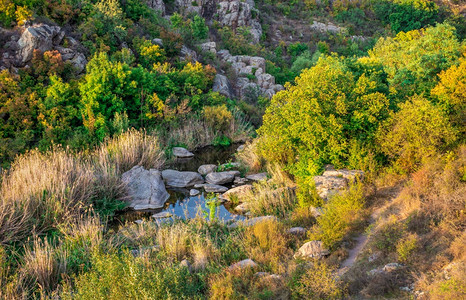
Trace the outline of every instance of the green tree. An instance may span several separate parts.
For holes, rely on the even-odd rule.
[[[401,170],[408,171],[412,171],[423,162],[424,158],[431,156],[445,149],[456,140],[455,131],[450,124],[447,116],[442,108],[433,104],[422,96],[412,96],[407,102],[400,104],[400,110],[392,115],[380,129],[378,135],[381,151],[391,158]]]
[[[275,95],[265,113],[263,125],[259,130],[262,151],[264,156],[271,161],[279,161],[286,164],[289,172],[296,176],[302,195],[307,195],[311,182],[311,176],[316,175],[324,164],[331,163],[339,167],[343,167],[347,164],[352,144],[357,143],[367,150],[371,148],[380,122],[388,116],[389,101],[385,95],[387,89],[381,79],[382,72],[378,69],[356,63],[334,56],[320,58],[315,66],[302,72],[296,80],[296,85],[287,85],[285,90]],[[359,155],[364,155],[363,150]]]
[[[140,119],[141,102],[144,97],[150,93],[150,74],[141,67],[135,68],[131,68],[127,64],[119,62],[111,62],[105,53],[99,53],[94,56],[87,66],[87,73],[79,87],[81,95],[81,111],[84,125],[90,134],[99,140],[103,140],[107,135],[113,133],[112,123],[115,113],[122,114],[126,112],[130,120],[134,122]]]
[[[393,38],[380,38],[373,49],[369,51],[369,57],[371,62],[381,64],[388,76],[388,80],[394,92],[399,99],[403,100],[406,95],[411,96],[416,93],[420,94],[429,92],[437,83],[437,74],[448,68],[457,61],[461,54],[461,45],[456,36],[455,32],[455,28],[447,24],[439,24],[439,25],[425,29],[410,31],[405,33],[401,32]]]
[[[54,75],[50,77],[50,84],[47,89],[45,99],[41,99],[39,102],[39,112],[38,119],[43,128],[43,140],[41,140],[41,144],[45,146],[49,145],[52,141],[56,143],[64,144],[73,134],[79,127],[77,104],[78,106],[77,88],[73,82],[73,85],[63,82],[61,78]]]

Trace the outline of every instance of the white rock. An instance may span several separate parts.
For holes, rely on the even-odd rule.
[[[223,193],[229,190],[227,189],[229,188],[220,185],[212,184],[204,184],[203,187],[206,192],[211,193]]]
[[[200,194],[200,191],[196,189],[191,189],[190,192],[190,196],[192,197],[196,196]]]
[[[290,228],[287,232],[290,234],[295,235],[305,235],[307,231],[305,228],[301,227],[294,227]]]
[[[236,176],[240,174],[240,172],[236,171],[225,171],[223,172],[214,172],[207,174],[206,179],[207,182],[211,184],[215,184],[220,185],[232,182]]]
[[[329,250],[325,248],[322,241],[312,241],[305,243],[297,252],[294,257],[297,258],[301,257],[304,258],[321,258],[330,254]]]
[[[240,261],[234,264],[229,267],[230,270],[238,269],[253,268],[257,267],[258,265],[253,260],[249,259],[245,259],[245,260]]]
[[[266,180],[267,178],[267,173],[259,173],[257,174],[253,174],[246,176],[247,179],[253,181],[259,181]]]

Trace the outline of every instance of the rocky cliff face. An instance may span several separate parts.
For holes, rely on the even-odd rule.
[[[2,58],[0,61],[0,69],[9,69],[18,67],[22,67],[29,63],[33,57],[34,51],[46,52],[47,51],[56,50],[61,54],[63,61],[69,61],[75,68],[78,73],[82,72],[87,64],[87,60],[83,53],[79,52],[79,43],[74,39],[69,37],[65,37],[65,33],[60,26],[52,26],[44,24],[36,24],[25,28],[20,35],[14,31],[4,31],[4,34],[10,35],[10,39],[0,50],[2,53]],[[67,48],[62,44],[67,39]]]

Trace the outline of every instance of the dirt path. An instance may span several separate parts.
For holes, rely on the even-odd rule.
[[[368,241],[368,232],[363,232],[353,240],[357,241],[356,242],[355,246],[348,251],[348,256],[342,263],[336,273],[340,276],[342,275],[352,267],[356,261],[359,255],[362,251],[366,245]],[[379,207],[375,209],[372,213],[370,217],[369,226],[375,223],[379,216],[382,211],[397,197],[401,189],[401,185],[389,188],[385,190],[380,191],[376,196],[379,203],[381,202],[384,204]]]

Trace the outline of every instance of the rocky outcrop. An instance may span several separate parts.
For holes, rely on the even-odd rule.
[[[217,74],[214,79],[213,86],[212,90],[221,94],[228,98],[233,98],[233,94],[232,89],[227,77],[223,75]]]
[[[187,171],[183,172],[178,171],[169,169],[162,171],[162,177],[166,184],[171,187],[183,188],[190,187],[195,185],[204,183],[204,180],[200,174],[196,172],[191,172]]]
[[[197,53],[193,50],[183,45],[180,51],[180,60],[185,61],[197,62],[198,60]]]
[[[147,3],[148,6],[154,10],[159,11],[160,11],[163,16],[165,13],[165,4],[163,0],[148,0]]]
[[[252,38],[253,43],[258,43],[262,35],[262,29],[260,24],[257,19],[258,11],[254,8],[255,4],[253,0],[244,1],[240,0],[229,0],[227,1],[220,1],[217,6],[218,7],[216,20],[223,26],[227,26],[235,29],[238,27],[249,27]],[[254,13],[255,17],[252,17]]]
[[[321,176],[314,176],[315,185],[317,193],[322,199],[327,200],[333,195],[347,188],[349,183],[357,179],[362,180],[364,177],[364,172],[359,170],[334,170],[330,169],[325,171]]]
[[[261,57],[245,56],[246,55],[232,56],[228,50],[221,50],[217,52],[218,59],[230,63],[237,77],[235,85],[235,92],[236,96],[242,99],[248,97],[248,94],[254,93],[271,98],[274,94],[283,89],[283,86],[275,83],[275,77],[265,72],[265,59]]]
[[[202,11],[204,2],[203,0],[175,0],[175,4],[177,11],[185,15],[196,13],[200,15],[202,15]]]
[[[173,155],[178,158],[189,158],[194,156],[194,154],[186,149],[182,147],[174,147],[172,150]]]
[[[313,21],[313,23],[310,27],[310,29],[314,31],[318,31],[324,33],[331,33],[336,34],[344,31],[345,29],[346,28],[339,27],[331,23],[320,23],[322,22]]]
[[[312,241],[305,243],[297,252],[294,256],[296,258],[321,258],[330,254],[329,250],[325,248],[322,241]]]
[[[71,63],[78,73],[84,71],[87,61],[83,53],[79,52],[80,45],[76,40],[70,37],[65,37],[65,33],[61,27],[44,24],[35,24],[24,29],[20,36],[14,31],[10,30],[7,34],[11,34],[10,40],[0,50],[3,54],[0,58],[0,68],[8,68],[23,67],[29,63],[32,59],[35,51],[43,52],[55,50],[59,52],[63,61]],[[65,44],[66,40],[66,47],[62,46]]]
[[[162,208],[169,197],[162,179],[160,171],[154,170],[155,169],[147,170],[140,166],[136,166],[122,175],[122,180],[126,185],[128,193],[129,202],[131,203],[128,206],[136,210],[153,209]]]
[[[18,53],[18,57],[22,63],[26,63],[32,59],[34,50],[38,50],[42,52],[52,50],[53,47],[59,45],[64,37],[65,33],[61,29],[59,26],[51,26],[43,24],[38,24],[29,27],[25,29],[18,41],[19,49]]]
[[[202,51],[209,52],[216,54],[217,50],[216,47],[216,43],[214,42],[207,42],[199,45]]]

